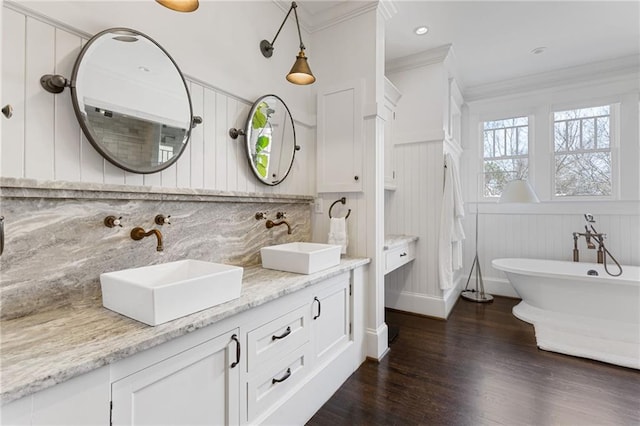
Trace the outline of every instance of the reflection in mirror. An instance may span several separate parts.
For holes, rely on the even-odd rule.
[[[268,185],[277,185],[285,179],[291,168],[295,156],[296,144],[295,128],[292,117],[284,101],[276,95],[267,95],[258,99],[254,104],[249,114],[245,131],[247,154],[252,171],[261,182]]]
[[[146,35],[130,29],[117,28],[103,31],[92,38],[83,49],[75,64],[71,88],[75,111],[82,128],[92,145],[110,162],[123,169],[138,173],[152,173],[165,169],[175,162],[183,151],[189,138],[193,117],[190,97],[186,83],[177,65],[164,49]]]

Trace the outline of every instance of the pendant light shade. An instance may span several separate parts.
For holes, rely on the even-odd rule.
[[[156,2],[172,10],[182,12],[192,12],[199,8],[199,0],[156,0]]]
[[[303,50],[301,50],[298,55],[294,64],[286,78],[290,82],[294,84],[302,85],[306,85],[314,83],[316,79],[313,75],[310,69],[305,55]]]

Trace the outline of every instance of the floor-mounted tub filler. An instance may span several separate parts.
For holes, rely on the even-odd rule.
[[[601,264],[535,259],[504,258],[492,260],[493,267],[504,272],[522,300],[512,311],[517,318],[534,325],[538,348],[601,361],[640,370],[640,266],[622,266],[624,273],[617,277],[609,276]]]

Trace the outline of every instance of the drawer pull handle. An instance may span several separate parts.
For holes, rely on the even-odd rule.
[[[283,382],[288,379],[291,375],[291,370],[292,369],[288,368],[284,376],[281,378],[280,379],[272,378],[272,384]]]
[[[318,301],[318,313],[313,318],[313,320],[315,320],[320,317],[321,313],[321,304],[320,300],[316,297],[314,297],[314,302]]]
[[[400,258],[401,257],[407,256],[407,254],[408,253],[404,252],[400,254]]]
[[[292,327],[288,326],[284,333],[278,336],[274,335],[272,335],[272,341],[273,341],[285,338],[286,337],[290,334],[291,334],[291,328]]]
[[[236,342],[236,361],[231,364],[231,368],[232,368],[236,367],[239,363],[240,362],[241,350],[240,342],[239,341],[236,334],[233,334],[231,338],[232,340]]]

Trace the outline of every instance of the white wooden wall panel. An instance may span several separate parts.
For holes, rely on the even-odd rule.
[[[25,125],[25,174],[34,179],[50,180],[54,178],[54,168],[52,159],[54,158],[54,95],[42,90],[40,83],[40,77],[44,74],[51,73],[55,68],[55,40],[53,27],[32,18],[27,18],[26,39],[26,61],[25,84],[26,102]]]
[[[203,187],[211,189],[216,187],[216,172],[215,168],[216,160],[216,146],[215,142],[217,117],[216,116],[216,93],[212,90],[208,88],[204,88],[203,99],[203,104],[202,117],[208,117],[207,121],[201,124],[203,135]]]
[[[193,129],[192,138],[177,163],[162,172],[144,175],[126,172],[105,161],[85,138],[77,122],[68,90],[56,96],[41,89],[39,81],[43,74],[57,73],[70,77],[78,52],[87,40],[79,34],[40,19],[35,19],[15,10],[4,8],[2,18],[2,73],[3,101],[14,106],[14,117],[3,122],[1,152],[1,176],[47,180],[188,188],[202,188],[226,191],[253,192],[311,195],[315,193],[315,128],[307,124],[297,123],[298,144],[307,150],[303,153],[298,152],[291,173],[284,183],[274,188],[260,184],[251,171],[245,156],[244,137],[233,140],[227,135],[229,127],[244,128],[251,103],[186,76],[192,99],[194,114],[202,116],[203,124]]]
[[[385,219],[385,233],[414,235],[419,237],[416,249],[416,259],[412,264],[386,276],[385,285],[388,293],[409,293],[426,296],[443,297],[438,282],[438,231],[442,194],[441,190],[443,181],[443,144],[438,142],[395,145],[397,190],[392,194],[387,194],[388,206]],[[389,297],[391,303],[394,298]]]
[[[54,176],[55,180],[74,181],[80,181],[80,127],[75,118],[73,108],[67,108],[69,101],[69,97],[67,93],[63,96],[54,96],[54,107],[55,115],[54,120],[55,132],[54,139],[55,143]],[[75,59],[80,51],[82,43],[77,37],[67,32],[55,29],[55,49],[57,61],[54,72],[66,76],[71,75]]]
[[[191,146],[190,171],[190,187],[195,188],[204,188],[204,126],[200,125],[192,129],[191,138],[189,144]],[[190,89],[193,111],[194,116],[204,116],[204,87],[192,82],[190,85]]]
[[[25,16],[8,9],[3,11],[3,32],[12,34],[12,37],[2,37],[2,104],[8,103],[13,106],[13,117],[9,121],[3,118],[1,156],[1,172],[3,176],[12,177],[24,177],[24,157],[25,103],[24,90],[25,84],[26,20]]]

